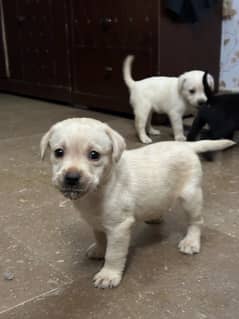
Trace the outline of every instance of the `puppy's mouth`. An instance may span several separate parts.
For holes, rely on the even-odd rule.
[[[82,197],[87,193],[87,189],[79,188],[75,188],[71,187],[73,188],[66,187],[68,188],[64,188],[60,189],[61,193],[67,198],[71,199],[72,200],[76,200]]]

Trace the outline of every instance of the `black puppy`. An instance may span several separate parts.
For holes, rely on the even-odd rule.
[[[221,139],[225,138],[229,139],[233,139],[234,132],[239,129],[239,93],[233,93],[221,94],[215,95],[208,84],[207,77],[208,72],[204,72],[203,81],[204,90],[208,100],[204,105],[200,106],[199,110],[194,120],[191,128],[188,134],[187,139],[188,141],[192,141],[196,140],[198,136],[202,139]],[[201,129],[207,124],[209,129],[207,131]],[[211,154],[207,154],[206,158],[212,161]]]

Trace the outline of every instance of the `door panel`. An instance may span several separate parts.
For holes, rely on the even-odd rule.
[[[122,76],[122,65],[125,57],[128,53],[128,51],[124,49],[116,49],[112,48],[108,49],[101,49],[86,48],[77,50],[76,53],[79,57],[74,69],[75,73],[75,86],[72,88],[77,91],[82,91],[91,94],[106,94],[110,96],[115,95],[120,95],[125,92],[125,87]],[[152,69],[152,61],[150,52],[146,51],[133,51],[131,52],[137,56],[137,58],[133,66],[133,76],[136,80],[142,78],[142,74],[150,74],[150,70]]]
[[[65,0],[47,0],[43,1],[37,0],[4,0],[4,5],[6,20],[6,28],[9,51],[10,68],[13,79],[34,83],[58,86],[70,86],[70,74],[68,32],[68,12]]]
[[[70,0],[72,21],[71,27],[72,39],[73,90],[73,93],[88,95],[96,95],[104,97],[103,104],[105,97],[115,100],[116,104],[119,100],[123,100],[128,109],[128,98],[127,89],[122,78],[122,64],[125,57],[130,53],[136,55],[136,60],[134,66],[134,77],[139,78],[150,76],[153,72],[155,45],[154,37],[156,33],[153,2],[144,0],[137,0],[128,1],[124,0],[115,2],[108,0],[102,0],[100,6],[95,6],[95,1],[91,0]]]

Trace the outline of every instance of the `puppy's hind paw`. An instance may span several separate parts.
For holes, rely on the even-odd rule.
[[[156,128],[151,127],[149,130],[149,134],[155,136],[160,135],[160,130],[154,129]]]
[[[152,139],[146,135],[144,136],[142,136],[140,137],[140,141],[144,144],[148,144],[152,143]]]
[[[120,282],[122,277],[121,273],[118,272],[113,270],[102,268],[94,277],[93,279],[94,285],[97,288],[103,288],[101,289],[109,288],[113,288],[118,286]]]
[[[200,252],[200,240],[199,240],[195,238],[188,238],[186,237],[182,240],[181,240],[178,246],[181,253],[192,255]]]

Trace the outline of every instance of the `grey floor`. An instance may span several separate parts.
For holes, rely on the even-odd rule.
[[[127,267],[121,286],[112,290],[99,290],[92,287],[92,277],[101,266],[101,262],[89,261],[85,256],[85,250],[93,240],[91,231],[72,207],[71,202],[60,195],[51,185],[49,161],[41,162],[39,158],[39,141],[44,132],[55,122],[66,118],[84,116],[96,118],[107,122],[126,138],[129,148],[141,146],[135,135],[133,121],[115,116],[67,107],[60,105],[24,98],[1,94],[0,99],[0,248],[0,318],[33,319],[119,318],[186,319],[237,319],[239,311],[239,172],[238,165],[239,149],[235,148],[218,155],[214,163],[202,162],[204,173],[204,190],[205,204],[204,211],[206,222],[203,235],[201,253],[196,256],[184,256],[177,251],[177,243],[186,230],[186,220],[179,208],[164,218],[163,224],[155,226],[140,225],[134,230]],[[162,127],[161,140],[172,139],[170,127]],[[14,276],[12,280],[6,280],[6,271]]]

